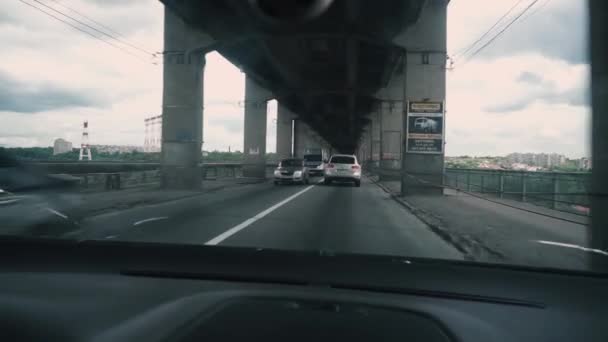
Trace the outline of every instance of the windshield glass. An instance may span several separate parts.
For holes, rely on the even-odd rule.
[[[300,159],[287,159],[289,160],[284,160],[280,162],[279,166],[284,167],[302,166],[303,161]]]
[[[320,155],[305,155],[304,158],[305,161],[314,162],[318,162],[322,161],[322,156]]]
[[[592,136],[604,118],[592,120],[590,43],[587,1],[557,0],[403,0],[384,7],[370,1],[332,1],[309,17],[281,19],[282,11],[251,10],[260,1],[205,1],[203,12],[197,1],[0,0],[0,190],[0,235],[79,240],[151,242],[242,247],[391,256],[594,271],[593,260],[608,258],[608,234],[601,230],[603,209],[597,200],[606,196],[600,185],[603,157],[596,161],[591,154],[606,156],[606,130]],[[303,160],[311,162],[297,171],[277,168],[302,166]]]
[[[341,164],[353,164],[355,163],[355,159],[353,157],[343,156],[335,156],[331,158],[330,163]]]

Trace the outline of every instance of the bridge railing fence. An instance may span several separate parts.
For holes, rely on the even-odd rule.
[[[458,190],[493,195],[503,198],[521,201],[553,209],[575,213],[587,212],[590,205],[590,173],[536,172],[501,170],[453,169],[447,168],[444,175],[444,185]]]
[[[556,210],[588,216],[592,193],[590,183],[592,174],[583,172],[538,172],[506,170],[467,169],[455,168],[446,168],[444,172],[443,183],[435,186],[441,186],[459,191],[476,193],[499,198],[520,201]],[[377,164],[367,163],[366,170],[387,180],[401,180],[401,169],[380,168]]]
[[[161,177],[160,173],[161,163],[143,163],[131,162],[127,163],[111,162],[38,162],[25,164],[28,166],[45,173],[52,174],[66,174],[79,178],[81,188],[92,190],[98,189],[113,190],[118,190],[124,188],[135,187],[147,184],[152,184],[159,183]],[[200,164],[201,175],[204,180],[214,180],[230,178],[238,178],[243,177],[243,168],[252,165],[260,165],[241,163],[227,162],[225,163],[204,163]],[[276,163],[267,163],[265,167],[266,169],[266,177],[271,177],[277,165]]]

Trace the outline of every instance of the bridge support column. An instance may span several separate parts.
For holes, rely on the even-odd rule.
[[[358,154],[359,163],[363,165],[368,166],[371,158],[371,148],[370,150],[371,144],[371,124],[367,126],[367,127],[363,133],[363,135],[359,143]]]
[[[213,41],[208,36],[191,28],[167,8],[165,8],[164,54],[163,87],[161,170],[161,184],[162,188],[197,189],[202,186],[202,177],[200,165],[201,160],[203,111],[203,91],[205,56],[202,47],[210,45]]]
[[[247,76],[245,84],[244,145],[244,154],[243,177],[266,178],[266,135],[267,113],[267,102],[270,98],[270,93],[254,81],[251,77]]]
[[[371,160],[374,167],[378,165],[375,164],[380,160],[380,148],[381,144],[380,137],[380,109],[378,109],[372,113],[371,118],[370,126],[371,138],[370,146],[371,156]]]
[[[403,111],[403,91],[404,77],[400,75],[395,75],[389,86],[383,90],[384,98],[379,109],[380,117],[379,123],[380,133],[380,156],[379,163],[381,180],[394,180],[395,170],[399,169],[401,165],[400,161],[402,157],[401,144],[403,133],[402,129]]]
[[[404,105],[408,102],[439,102],[444,103],[446,92],[446,71],[447,41],[446,36],[448,0],[426,1],[418,22],[398,36],[395,40],[395,44],[404,48],[406,52],[404,73],[403,94]],[[436,144],[438,150],[423,151],[412,148],[408,152],[405,147],[409,137],[408,130],[407,106],[402,106],[403,127],[401,177],[401,195],[424,193],[429,194],[443,194],[444,152],[443,139]],[[445,130],[445,115],[440,124],[439,130],[434,133],[443,135]],[[434,139],[428,139],[424,144],[428,143],[432,145]]]
[[[308,150],[313,148],[317,149],[321,149],[322,145],[320,141],[316,138],[315,138],[312,130],[309,125],[308,125],[301,120],[297,119],[295,123],[294,136],[295,134],[294,145],[294,157],[299,158],[303,158],[308,151]]]
[[[293,152],[293,130],[293,126],[294,114],[288,109],[284,106],[280,102],[278,106],[277,117],[276,151],[278,159],[282,159],[291,157]]]

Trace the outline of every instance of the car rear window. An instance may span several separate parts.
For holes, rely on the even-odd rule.
[[[286,167],[297,166],[302,166],[302,162],[304,162],[300,159],[287,159],[289,160],[284,160],[280,162],[280,166]]]
[[[303,160],[315,162],[320,161],[322,161],[322,156],[320,155],[305,155]]]
[[[334,156],[336,157],[332,157],[330,163],[343,164],[355,164],[355,159],[354,157],[342,156]]]

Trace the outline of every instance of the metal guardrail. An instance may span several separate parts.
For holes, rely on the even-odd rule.
[[[85,189],[102,188],[106,190],[118,190],[125,187],[155,183],[160,181],[160,163],[138,162],[40,162],[34,163],[27,163],[26,166],[47,174],[65,174],[75,176],[80,178],[80,186]],[[200,164],[203,179],[211,180],[221,178],[233,178],[242,177],[242,169],[249,165],[254,166],[260,166],[258,164],[234,163],[204,163]],[[265,164],[267,176],[271,175],[273,169],[278,165],[274,163]]]
[[[590,215],[589,210],[592,193],[591,188],[591,173],[579,172],[535,172],[525,171],[445,168],[442,184],[435,184],[435,186],[455,189],[461,191],[472,192],[525,202],[561,211],[582,215]],[[401,180],[401,169],[380,168],[376,165],[370,164],[367,169],[385,179]]]
[[[94,161],[87,162],[77,161],[56,162],[54,161],[38,161],[36,162],[27,162],[23,164],[46,173],[55,174],[82,174],[105,173],[116,173],[123,172],[144,171],[159,170],[162,163],[154,162],[132,162]],[[200,165],[203,170],[217,168],[241,168],[249,164],[239,163],[230,163],[203,163]],[[276,163],[267,163],[266,167],[276,167]]]
[[[42,162],[26,162],[22,165],[47,173],[54,174],[78,174],[101,173],[108,173],[127,172],[153,170],[160,169],[160,163],[140,162],[95,162],[97,161],[83,162],[80,161],[68,162],[40,161]]]
[[[450,168],[445,170],[444,177],[444,184],[459,190],[490,194],[494,194],[501,198],[508,198],[548,207],[552,209],[577,212],[590,206],[591,173],[537,172],[501,170],[457,169]],[[572,209],[574,205],[582,208]]]

